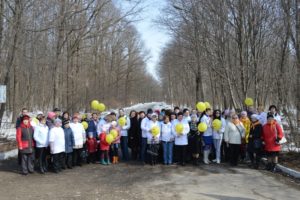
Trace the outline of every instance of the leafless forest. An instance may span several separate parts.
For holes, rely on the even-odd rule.
[[[243,100],[247,97],[253,97],[256,106],[261,105],[266,107],[272,104],[277,105],[290,120],[292,126],[296,126],[296,113],[300,108],[300,51],[299,47],[300,39],[300,0],[294,0],[169,0],[169,6],[164,9],[164,14],[159,20],[159,24],[168,30],[173,37],[172,41],[168,44],[161,56],[160,71],[162,78],[162,88],[167,97],[167,101],[182,104],[193,105],[198,99],[210,102],[214,105],[224,109],[228,107],[243,108]],[[298,112],[298,122],[300,117]]]
[[[295,127],[297,120],[296,115],[300,108],[300,0],[167,0],[167,6],[163,8],[159,19],[154,23],[168,31],[173,38],[163,50],[158,68],[160,82],[147,73],[146,66],[148,56],[138,32],[133,24],[141,8],[138,0],[132,1],[132,7],[125,12],[117,7],[112,0],[0,0],[0,84],[7,85],[8,89],[7,104],[1,104],[0,119],[5,111],[13,112],[13,120],[22,107],[26,106],[31,110],[45,110],[57,107],[73,112],[79,109],[89,111],[89,102],[94,99],[99,99],[109,107],[125,106],[133,103],[160,100],[179,105],[194,106],[196,101],[209,101],[213,105],[222,109],[229,107],[242,108],[245,97],[253,97],[256,106],[275,104],[284,112]]]

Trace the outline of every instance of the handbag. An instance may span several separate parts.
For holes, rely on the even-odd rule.
[[[278,142],[277,140],[278,136],[278,132],[276,127],[275,125],[276,139],[276,144],[277,144],[281,145],[286,143],[287,141],[287,140],[284,135]]]

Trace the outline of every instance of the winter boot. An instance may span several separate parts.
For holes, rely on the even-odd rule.
[[[118,156],[114,157],[116,158],[116,164],[120,163],[119,162],[119,157]]]
[[[110,165],[111,163],[109,157],[107,160],[107,165]]]
[[[107,164],[104,159],[103,160],[102,158],[100,163],[103,165],[107,165]]]
[[[209,151],[204,151],[203,154],[203,161],[205,164],[209,164],[208,155],[209,155]]]

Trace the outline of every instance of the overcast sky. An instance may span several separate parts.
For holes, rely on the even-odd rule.
[[[164,46],[170,39],[168,34],[164,30],[156,26],[153,20],[157,19],[160,14],[160,9],[166,5],[166,0],[143,0],[142,8],[144,8],[142,13],[137,17],[141,20],[134,22],[134,24],[139,32],[147,50],[149,50],[150,58],[147,62],[147,69],[153,76],[158,78],[156,72],[156,66],[158,65],[160,52]],[[128,8],[128,1],[124,0],[118,0],[121,2],[123,9]]]

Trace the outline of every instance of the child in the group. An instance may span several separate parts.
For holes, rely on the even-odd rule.
[[[97,146],[97,141],[95,137],[94,138],[94,134],[93,132],[89,132],[88,135],[87,141],[86,142],[88,154],[87,161],[88,165],[90,163],[94,163],[96,162]]]
[[[99,134],[100,142],[101,158],[101,162],[99,162],[103,165],[107,165],[111,164],[110,161],[109,156],[109,152],[110,144],[109,144],[106,142],[107,130],[103,130],[103,132]]]
[[[163,146],[163,156],[164,164],[167,165],[171,165],[173,161],[173,150],[174,140],[175,136],[172,131],[172,123],[171,125],[169,116],[165,115],[163,118],[163,122],[161,125],[161,138]]]
[[[118,149],[119,149],[121,135],[120,134],[120,128],[118,128],[117,123],[116,121],[112,121],[111,124],[110,131],[112,130],[116,130],[118,134],[117,136],[112,143],[111,147],[112,151],[112,162],[113,164],[117,164],[119,161]]]

